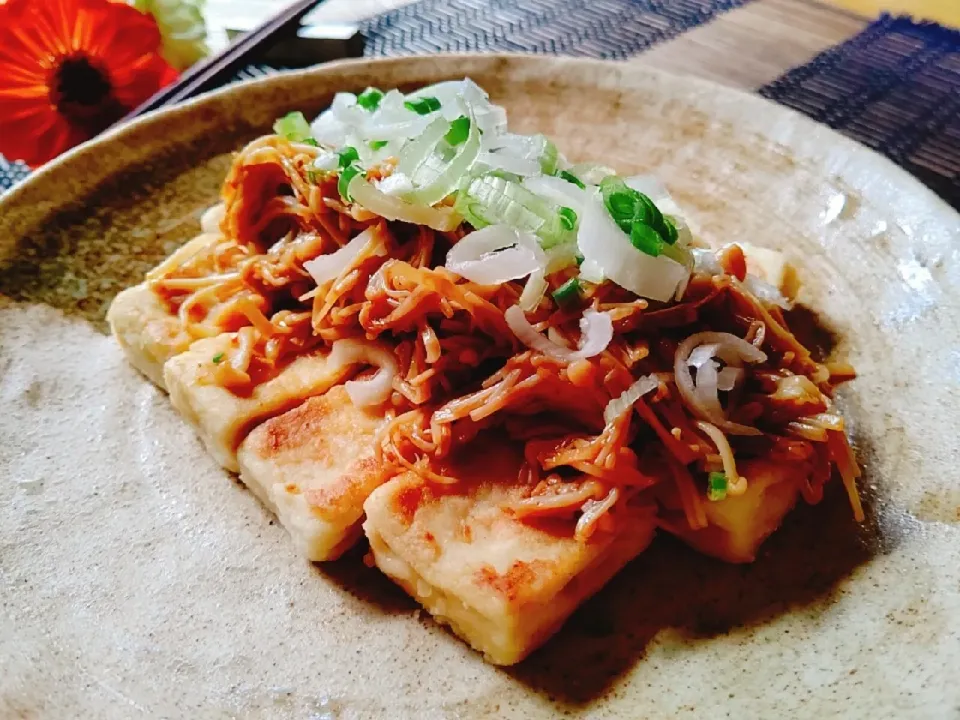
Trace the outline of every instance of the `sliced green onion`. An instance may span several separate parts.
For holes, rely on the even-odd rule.
[[[675,222],[671,217],[664,215],[663,218],[663,225],[666,232],[662,233],[663,241],[670,245],[675,245],[679,236],[679,233]]]
[[[569,238],[571,231],[565,229],[555,206],[549,203],[511,179],[491,174],[468,178],[457,194],[455,209],[469,223],[477,229],[493,224],[502,223],[523,231],[532,232],[540,237],[542,248],[548,249],[563,242]]]
[[[420,115],[427,115],[440,109],[441,105],[438,99],[434,97],[424,97],[409,101],[405,101],[404,105],[407,109]]]
[[[389,141],[383,140],[375,140],[373,141],[369,141],[368,145],[371,150],[375,151],[379,150],[387,145]]]
[[[274,123],[273,128],[275,133],[291,141],[298,142],[304,142],[311,137],[311,129],[302,112],[298,111],[294,111],[279,119]]]
[[[647,254],[656,257],[662,254],[685,266],[689,266],[692,257],[689,251],[676,245],[679,233],[675,223],[671,218],[664,216],[653,201],[647,196],[627,186],[625,182],[616,176],[608,176],[601,181],[600,188],[607,211],[621,229],[630,236],[631,243],[638,249]]]
[[[347,146],[338,153],[339,157],[339,165],[341,168],[345,168],[349,166],[353,163],[359,160],[359,154],[355,147]]]
[[[418,136],[405,144],[399,156],[396,171],[405,175],[416,183],[422,166],[435,155],[437,148],[450,128],[450,123],[440,117],[430,123]]]
[[[219,352],[213,356],[212,361],[214,364],[218,364],[224,360],[225,354],[224,352]]]
[[[547,138],[544,137],[544,151],[540,158],[540,164],[542,172],[546,175],[552,175],[556,172],[559,155],[556,145]]]
[[[378,89],[373,87],[369,87],[357,97],[357,104],[366,110],[373,111],[378,108],[384,96],[383,92]]]
[[[450,145],[455,147],[466,141],[470,130],[470,119],[466,116],[461,116],[451,122],[450,129],[444,137],[445,141]]]
[[[338,191],[342,198],[346,202],[352,202],[352,198],[348,189],[353,178],[363,173],[363,169],[357,165],[349,165],[341,170],[338,182]]]
[[[577,214],[571,207],[561,207],[559,210],[559,216],[561,224],[566,230],[574,230],[577,223]]]
[[[567,306],[579,299],[581,288],[578,278],[571,278],[553,291],[552,296],[559,306]]]
[[[585,185],[581,180],[571,173],[565,170],[560,170],[556,172],[556,176],[579,187],[579,188],[584,189],[587,187]]]
[[[479,130],[476,123],[467,117],[467,138],[456,147],[454,156],[448,159],[441,157],[442,146],[446,141],[439,142],[434,151],[411,178],[416,189],[405,197],[409,202],[431,206],[442,200],[456,190],[461,180],[467,173],[479,154],[481,141]],[[448,146],[447,153],[451,150]]]
[[[578,267],[582,266],[582,265],[585,260],[585,256],[578,252],[575,257],[575,260]]]
[[[723,500],[726,496],[728,488],[728,482],[724,472],[710,472],[708,476],[708,481],[707,496],[710,501],[718,501]]]
[[[652,227],[641,222],[635,222],[632,227],[630,233],[630,240],[634,247],[648,255],[655,257],[660,255],[664,244],[659,234]]]

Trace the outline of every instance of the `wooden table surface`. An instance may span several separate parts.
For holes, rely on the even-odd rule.
[[[753,90],[776,78],[792,67],[805,63],[819,52],[860,32],[880,10],[910,10],[914,15],[960,26],[960,0],[830,0],[831,5],[805,0],[755,0],[743,7],[720,15],[713,20],[654,47],[629,61],[648,64],[669,71],[699,76],[742,89]],[[283,6],[285,0],[207,0],[207,17],[212,47],[217,50],[225,42],[224,27],[251,27],[264,20]],[[310,17],[327,21],[354,21],[405,4],[410,0],[328,0]],[[845,8],[853,8],[865,14],[858,14]]]

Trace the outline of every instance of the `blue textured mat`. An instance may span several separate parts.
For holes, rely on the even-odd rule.
[[[652,45],[712,19],[717,14],[745,4],[748,0],[422,0],[370,19],[362,27],[366,39],[365,56],[389,56],[438,52],[473,51],[544,53],[624,60]]]
[[[762,95],[799,111],[875,149],[910,171],[953,206],[960,209],[960,32],[929,23],[917,23],[907,18],[884,16],[857,36],[824,52],[808,63],[792,70],[759,91]]]

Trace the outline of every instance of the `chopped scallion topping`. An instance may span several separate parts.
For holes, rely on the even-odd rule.
[[[339,164],[341,168],[345,168],[359,160],[359,154],[355,147],[347,146],[338,153],[339,157]]]
[[[319,147],[318,141],[312,137],[307,137],[302,140],[303,143],[314,147]]]
[[[363,169],[357,165],[349,165],[341,170],[338,182],[338,191],[345,202],[352,202],[352,198],[349,194],[348,189],[353,178],[362,173]]]
[[[662,251],[663,242],[659,234],[651,227],[641,222],[635,222],[630,231],[630,242],[640,251],[651,256],[656,257],[660,255]]]
[[[369,142],[368,145],[370,149],[376,151],[384,147],[389,143],[385,140],[375,140]]]
[[[427,115],[440,109],[441,105],[438,99],[434,97],[424,97],[409,101],[405,101],[404,105],[407,109],[420,115]]]
[[[218,364],[224,360],[225,354],[224,352],[219,352],[213,356],[212,361],[214,364]]]
[[[585,261],[585,257],[580,253],[578,252],[575,256],[575,260],[578,267],[582,265]]]
[[[559,212],[560,222],[564,229],[569,230],[575,229],[578,217],[576,212],[571,207],[560,207]]]
[[[723,472],[710,472],[708,476],[708,483],[707,496],[710,501],[718,501],[722,500],[726,497],[728,486],[727,478]]]
[[[558,305],[563,306],[569,305],[579,299],[581,288],[578,278],[571,278],[553,291],[552,296]]]
[[[546,175],[552,175],[556,172],[559,155],[558,150],[554,143],[547,138],[544,138],[545,141],[543,153],[540,158],[541,171]]]
[[[616,223],[630,238],[631,242],[638,250],[655,257],[664,254],[684,265],[684,250],[669,247],[676,243],[678,232],[672,220],[664,216],[649,197],[631,188],[621,179],[615,176],[608,176],[601,181],[600,187],[605,206]]]
[[[384,96],[383,92],[378,89],[373,87],[369,87],[357,97],[357,104],[366,110],[372,112],[378,108]]]
[[[452,146],[457,146],[465,142],[469,135],[470,127],[470,119],[466,116],[461,116],[451,122],[450,128],[444,137],[447,143]]]
[[[565,170],[559,170],[555,175],[560,178],[577,186],[582,189],[585,189],[585,184],[581,180],[571,173]]]
[[[309,137],[311,140],[311,129],[302,112],[298,111],[294,111],[279,119],[275,122],[273,128],[275,133],[291,141],[298,142],[306,142]]]

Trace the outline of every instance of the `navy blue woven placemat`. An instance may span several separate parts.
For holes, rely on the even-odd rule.
[[[918,23],[904,17],[883,16],[857,36],[824,52],[808,63],[792,70],[759,91],[762,95],[806,114],[882,153],[915,175],[954,207],[960,209],[960,32],[930,23]]]
[[[422,0],[367,20],[362,27],[366,39],[365,56],[389,56],[438,52],[475,51],[544,53],[624,60],[656,43],[710,20],[719,13],[741,6],[750,0]]]

